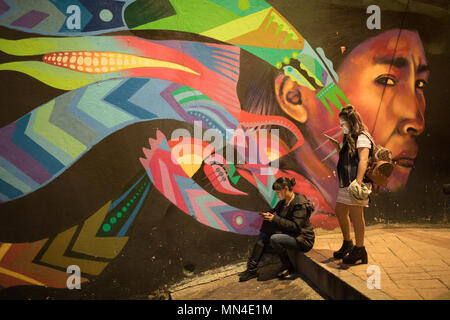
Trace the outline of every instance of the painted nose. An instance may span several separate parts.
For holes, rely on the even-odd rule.
[[[423,112],[420,111],[416,109],[417,111],[415,114],[415,116],[408,119],[404,119],[404,120],[400,122],[399,127],[401,134],[408,135],[418,136],[418,135],[422,134],[425,128],[425,121]]]

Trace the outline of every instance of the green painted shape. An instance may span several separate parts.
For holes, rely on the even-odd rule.
[[[32,38],[17,40],[0,39],[0,50],[8,54],[20,56],[34,55],[38,55],[61,51],[92,51],[117,52],[131,54],[135,54],[139,53],[136,49],[130,46],[126,46],[126,41],[109,36],[88,36],[84,37],[74,37],[40,38]]]
[[[240,16],[240,17],[244,17],[249,15],[263,10],[271,6],[266,1],[260,0],[210,0],[210,1],[227,9]]]
[[[339,98],[339,97],[343,99],[347,104],[351,104],[347,98],[340,88],[333,82],[324,88],[316,95],[317,97],[327,109],[333,117],[334,115],[328,103],[329,100],[332,103],[337,107],[339,111],[342,110],[343,106]]]
[[[128,27],[133,28],[147,23],[156,21],[172,16],[176,14],[175,10],[169,0],[137,0],[126,7],[124,14],[124,18]]]
[[[273,207],[274,207],[278,200],[278,198],[275,193],[274,196],[271,202],[270,206]]]
[[[171,95],[174,96],[187,92],[191,92],[195,90],[195,89],[192,88],[187,86],[183,86],[178,89],[172,92]]]
[[[112,106],[108,103],[103,101],[103,98],[112,90],[120,84],[124,80],[112,80],[110,81],[101,83],[101,85],[87,88],[78,105],[78,108],[86,113],[107,127],[111,128],[120,124],[133,120],[134,117]]]
[[[201,95],[197,95],[184,98],[177,102],[182,105],[182,104],[187,103],[191,101],[204,100],[211,100],[210,98],[202,94]]]
[[[103,231],[106,232],[107,232],[111,231],[111,226],[108,224],[104,224],[102,228]]]
[[[299,60],[308,70],[308,71],[312,73],[317,77],[317,75],[315,72],[316,67],[315,63],[315,59],[309,55],[305,54],[301,54],[300,56],[299,54]]]
[[[270,15],[269,19],[265,27],[265,29],[268,29],[270,25],[274,19],[275,17],[274,15]]]
[[[282,62],[284,57],[291,57],[293,52],[299,52],[302,50],[294,49],[287,49],[267,48],[250,46],[238,45],[241,48],[247,51],[264,60],[274,66],[276,66],[276,62]]]
[[[250,5],[249,0],[239,0],[238,2],[238,6],[241,11],[245,11],[249,9],[250,7]]]
[[[238,18],[240,16],[210,1],[200,0],[181,1],[177,0],[170,0],[171,3],[177,14],[175,15],[152,22],[147,23],[133,28],[139,30],[155,29],[162,30],[171,30],[195,33],[198,34],[229,22]]]
[[[91,74],[73,71],[68,69],[36,61],[21,61],[19,62],[13,62],[0,64],[0,70],[17,71],[28,75],[54,88],[65,90],[73,90],[92,83],[102,81],[111,78],[118,77],[120,73],[98,74]]]
[[[315,68],[315,72],[314,72],[317,78],[323,83],[323,68],[321,64],[315,59],[314,60]]]
[[[224,167],[224,168],[227,172],[230,179],[233,183],[234,184],[236,184],[238,181],[240,177],[240,175],[238,175],[234,177],[233,176],[236,171],[236,169],[234,165],[230,163],[228,163],[230,170],[227,169],[227,167]]]

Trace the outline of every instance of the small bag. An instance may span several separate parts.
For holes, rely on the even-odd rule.
[[[371,188],[370,190],[370,185],[363,182],[360,186],[356,180],[353,180],[352,182],[347,189],[352,197],[357,200],[367,200],[372,192]]]
[[[390,150],[382,146],[375,144],[373,140],[369,135],[364,133],[372,142],[372,155],[369,161],[367,169],[365,175],[375,184],[382,187],[386,187],[390,176],[394,168],[392,160],[392,154]]]

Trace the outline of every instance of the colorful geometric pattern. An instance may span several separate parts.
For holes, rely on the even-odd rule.
[[[105,31],[115,31],[128,29],[123,19],[123,12],[126,5],[134,0],[122,1],[98,0],[94,1],[88,0],[44,0],[38,1],[16,0],[0,0],[0,25],[11,27],[23,31],[50,35],[59,34],[63,35],[92,34],[101,33]],[[68,26],[73,19],[79,20],[79,28],[72,29]]]
[[[149,142],[151,149],[143,148],[145,158],[139,158],[142,164],[155,187],[168,199],[180,209],[194,218],[201,223],[216,229],[243,234],[255,235],[258,234],[262,221],[258,213],[236,208],[229,205],[210,194],[187,175],[180,165],[172,160],[172,151],[166,138],[162,132],[158,131],[155,139],[150,139]]]
[[[116,258],[128,241],[129,234],[136,217],[141,211],[142,206],[147,196],[150,186],[148,176],[144,174],[136,178],[126,190],[115,201],[109,201],[82,223],[65,230],[50,238],[28,243],[0,243],[0,286],[7,287],[18,285],[31,285],[48,286],[60,288],[65,288],[68,276],[66,272],[68,265],[79,265],[83,283],[94,276],[98,276],[110,262]]]
[[[0,129],[0,142],[3,146],[0,152],[0,201],[12,200],[33,191],[58,176],[93,146],[112,133],[134,123],[156,119],[171,119],[190,122],[198,118],[191,111],[198,108],[198,115],[204,112],[215,119],[215,126],[225,131],[224,125],[233,128],[237,121],[215,102],[207,99],[196,105],[188,101],[181,106],[170,93],[184,87],[163,80],[140,78],[129,79],[109,80],[93,86],[84,87],[58,97],[33,111],[11,124]]]
[[[16,199],[35,191],[59,176],[94,146],[111,134],[135,123],[164,119],[176,120],[206,129],[216,129],[226,142],[239,149],[240,145],[227,134],[230,129],[276,125],[288,128],[297,139],[293,149],[303,146],[304,138],[298,127],[284,117],[252,114],[242,111],[237,94],[242,49],[278,69],[300,85],[315,91],[318,98],[331,114],[349,100],[336,84],[338,79],[331,62],[320,48],[314,49],[283,16],[263,0],[202,0],[184,1],[172,0],[132,1],[50,0],[46,1],[0,0],[0,25],[17,30],[57,37],[39,37],[17,40],[0,39],[0,50],[7,55],[21,57],[33,56],[33,61],[14,61],[0,64],[0,70],[21,72],[57,89],[71,90],[38,107],[0,130],[0,203]],[[204,172],[216,191],[227,196],[244,197],[250,195],[239,189],[238,182],[249,182],[268,204],[274,206],[278,199],[271,187],[277,177],[287,175],[267,163],[291,151],[286,148],[274,155],[269,147],[258,145],[258,164],[249,163],[245,152],[244,163],[235,166],[213,152],[204,152],[208,143],[201,141],[202,155],[188,154],[173,161],[173,153],[182,143],[169,141],[158,130],[156,139],[149,139],[150,149],[143,148],[144,158],[139,158],[147,173],[134,179],[117,199],[107,201],[83,222],[48,238],[30,243],[16,244],[0,243],[0,287],[28,284],[65,287],[67,278],[66,267],[72,264],[80,265],[84,281],[99,274],[122,250],[152,185],[181,210],[203,224],[219,230],[252,235],[258,234],[262,219],[256,212],[240,209],[212,195],[192,178],[203,165]],[[130,34],[143,34],[133,30],[169,30],[193,33],[228,43],[218,44],[168,40],[161,41],[144,39]],[[326,223],[322,216],[333,211],[313,184],[297,173],[287,172],[297,180],[296,190],[304,194],[314,202],[316,210],[311,221]],[[133,28],[127,35],[93,36]],[[200,159],[200,163],[193,165],[180,163],[187,157]]]

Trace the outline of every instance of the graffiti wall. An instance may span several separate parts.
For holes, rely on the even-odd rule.
[[[334,212],[339,184],[336,172],[338,153],[325,135],[343,141],[338,115],[344,105],[354,104],[376,143],[391,150],[395,166],[387,186],[372,198],[366,213],[366,223],[407,222],[445,222],[443,185],[450,177],[446,109],[448,101],[448,4],[438,1],[368,1],[158,0],[0,0],[0,73],[2,96],[0,121],[0,297],[58,295],[62,297],[79,296],[78,290],[68,290],[68,266],[79,267],[84,297],[125,297],[150,291],[195,273],[244,259],[263,222],[258,213],[272,208],[278,200],[271,186],[278,177],[287,176],[296,179],[295,191],[308,196],[315,208],[311,218],[314,227],[329,230],[340,228]]]

